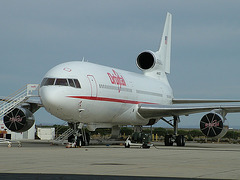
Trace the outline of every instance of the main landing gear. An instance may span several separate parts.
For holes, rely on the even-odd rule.
[[[78,147],[84,146],[88,146],[90,141],[90,137],[89,133],[87,133],[83,127],[83,124],[81,123],[69,123],[69,125],[74,131],[74,132],[70,137],[69,135],[68,142],[73,144],[73,146]]]
[[[177,145],[178,146],[185,146],[185,137],[183,135],[179,135],[177,134],[178,128],[178,124],[180,121],[180,120],[179,116],[173,116],[173,120],[171,120],[169,121],[163,118],[161,119],[170,125],[174,128],[174,134],[168,135],[166,135],[164,140],[165,146],[173,146],[174,141]],[[170,122],[173,121],[173,124]]]

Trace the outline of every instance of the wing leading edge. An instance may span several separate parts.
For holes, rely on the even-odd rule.
[[[240,102],[240,100],[236,100],[224,99],[174,99],[172,100],[173,104],[183,104],[198,103],[229,103],[236,102]]]
[[[218,105],[206,106],[191,106],[171,105],[156,105],[142,104],[140,105],[139,106],[138,113],[144,118],[159,118],[176,116],[187,115],[197,113],[206,112],[217,109],[224,110],[225,113],[229,113],[240,112],[240,106],[238,105],[226,105],[222,106]]]

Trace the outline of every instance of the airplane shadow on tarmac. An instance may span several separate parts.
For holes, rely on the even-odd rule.
[[[130,176],[121,176],[101,175],[87,175],[67,174],[43,174],[25,173],[2,173],[0,174],[1,180],[8,180],[10,179],[19,180],[17,179],[26,180],[30,179],[39,180],[80,180],[78,179],[85,180],[95,180],[95,179],[99,180],[103,179],[104,180],[187,180],[193,179],[194,180],[195,178],[188,178],[168,177],[154,177]],[[197,179],[199,180],[199,178],[196,178]],[[200,179],[203,180],[205,179]]]

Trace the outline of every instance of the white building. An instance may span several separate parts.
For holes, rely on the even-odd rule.
[[[13,132],[7,129],[3,122],[3,120],[0,120],[0,134],[3,133],[4,133],[4,134],[3,138],[7,138],[5,137],[11,138],[11,140],[15,140],[30,139],[35,139],[35,135],[36,131],[35,126],[35,122],[34,124],[29,130],[24,132],[20,133]]]
[[[37,128],[37,136],[42,140],[54,140],[55,138],[55,128]]]

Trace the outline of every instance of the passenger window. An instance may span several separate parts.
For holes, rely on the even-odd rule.
[[[72,79],[68,79],[69,84],[71,87],[75,87],[74,81]]]
[[[74,80],[76,87],[77,88],[81,88],[79,81],[76,79],[74,79]]]
[[[67,79],[57,79],[55,85],[65,86],[69,86],[68,85]]]

